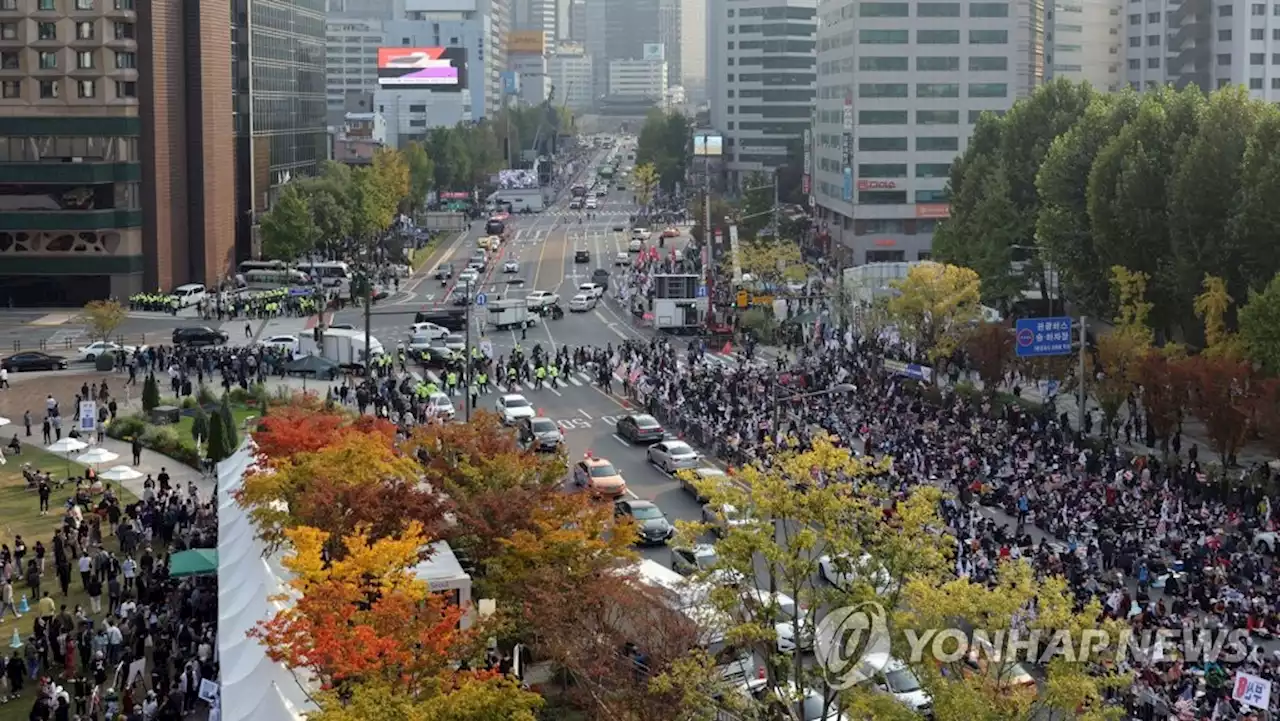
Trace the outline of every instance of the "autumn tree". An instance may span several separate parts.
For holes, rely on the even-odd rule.
[[[94,300],[85,305],[81,312],[81,316],[88,329],[93,340],[110,341],[112,336],[127,318],[127,310],[116,300]]]
[[[1139,364],[1151,348],[1153,334],[1147,323],[1152,307],[1146,298],[1148,277],[1145,273],[1131,271],[1120,266],[1112,267],[1111,283],[1112,297],[1116,310],[1114,329],[1098,336],[1095,352],[1089,356],[1089,366],[1086,386],[1102,411],[1104,419],[1104,432],[1109,436],[1114,432],[1120,411],[1135,388]]]
[[[1175,434],[1183,419],[1188,404],[1189,384],[1188,361],[1184,358],[1172,357],[1168,354],[1157,351],[1150,351],[1141,358],[1136,369],[1136,378],[1141,390],[1140,398],[1150,432],[1150,436],[1159,443],[1162,450],[1167,452],[1170,438]]]
[[[261,462],[268,466],[279,460],[289,460],[299,454],[318,451],[333,443],[338,436],[351,432],[376,434],[390,443],[394,440],[397,428],[386,420],[367,415],[357,415],[335,410],[326,410],[318,397],[300,395],[290,400],[288,404],[273,408],[271,415],[264,418],[257,425],[252,435]]]
[[[1222,357],[1234,360],[1242,359],[1245,354],[1244,344],[1237,335],[1230,331],[1227,324],[1227,317],[1234,304],[1234,300],[1228,292],[1224,278],[1206,274],[1202,284],[1202,291],[1194,300],[1193,306],[1196,315],[1202,322],[1204,327],[1205,345],[1204,354],[1213,357]]]
[[[739,262],[742,271],[752,276],[755,280],[780,285],[790,281],[802,281],[808,276],[809,270],[802,257],[799,247],[795,242],[783,240],[746,241],[740,245]]]
[[[911,266],[906,277],[891,284],[898,293],[889,300],[889,313],[898,324],[905,338],[914,344],[917,350],[935,361],[950,355],[961,341],[970,324],[981,317],[980,292],[980,279],[973,270],[957,266],[926,262]]]
[[[1201,355],[1189,361],[1190,385],[1190,407],[1192,414],[1204,424],[1212,450],[1216,452],[1224,466],[1234,461],[1235,455],[1245,443],[1258,389],[1252,368],[1247,362],[1232,360],[1225,357],[1209,357]]]
[[[647,206],[652,199],[655,191],[658,187],[660,180],[659,174],[655,166],[649,162],[635,167],[632,177],[632,186],[636,196],[637,204],[643,207]]]
[[[966,335],[963,347],[972,367],[978,374],[987,393],[994,394],[1016,359],[1013,335],[1009,327],[1003,324],[984,322],[972,327]]]
[[[308,721],[429,721],[537,721],[537,711],[543,707],[543,699],[537,694],[522,690],[514,680],[493,674],[463,673],[447,680],[451,684],[437,695],[422,699],[399,693],[383,684],[365,684],[355,685],[342,694],[330,691],[321,693],[317,699],[320,710],[307,713]]]

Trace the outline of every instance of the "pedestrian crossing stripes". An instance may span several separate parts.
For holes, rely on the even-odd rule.
[[[726,354],[718,353],[707,353],[702,357],[710,364],[732,368],[744,365],[762,366],[767,364],[759,359],[748,362],[743,354],[735,353]],[[558,379],[555,389],[560,390],[573,387],[588,388],[598,386],[597,379],[592,373],[579,370],[565,374]],[[520,381],[513,383],[491,383],[488,393],[504,394],[509,393],[538,392],[533,382]],[[620,388],[625,380],[620,374],[613,373],[613,382]],[[687,368],[687,360],[683,357],[678,360],[681,368]],[[455,397],[463,395],[460,389],[454,392]],[[552,388],[549,382],[544,384],[544,389]]]

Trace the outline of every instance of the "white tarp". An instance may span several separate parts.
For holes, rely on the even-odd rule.
[[[244,474],[252,464],[253,456],[249,441],[237,453],[218,465],[219,565],[218,573],[219,597],[218,654],[222,671],[220,696],[222,721],[299,721],[307,711],[315,709],[306,689],[311,687],[308,679],[271,660],[257,639],[247,637],[247,633],[260,621],[266,620],[285,607],[276,597],[288,591],[284,578],[285,570],[277,558],[267,558],[263,544],[257,538],[251,521],[232,495],[242,484]]]

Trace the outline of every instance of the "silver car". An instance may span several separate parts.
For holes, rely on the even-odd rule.
[[[679,470],[696,468],[701,460],[701,455],[685,442],[676,440],[661,441],[647,448],[647,456],[649,461],[667,473],[673,473]]]
[[[697,572],[710,570],[719,559],[714,545],[710,544],[697,544],[691,547],[679,546],[671,548],[671,568],[682,575],[691,575]]]

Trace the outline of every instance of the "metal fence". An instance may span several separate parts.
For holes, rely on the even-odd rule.
[[[634,408],[654,416],[668,432],[675,432],[691,444],[706,450],[713,456],[735,466],[741,465],[746,457],[725,439],[717,435],[709,425],[691,421],[683,414],[679,413],[677,407],[652,393],[645,394],[633,385],[628,390],[629,401]]]
[[[60,338],[55,335],[52,339],[13,338],[9,347],[10,352],[15,353],[26,351],[39,351],[54,354],[60,354],[90,345],[101,339],[92,339],[86,336]],[[149,333],[142,333],[116,336],[113,340],[117,345],[142,347],[151,344],[166,343],[168,339],[165,333]]]

